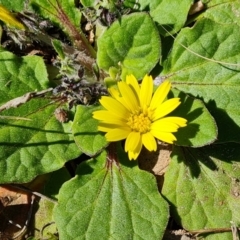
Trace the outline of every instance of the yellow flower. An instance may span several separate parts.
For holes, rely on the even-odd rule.
[[[25,26],[16,18],[14,14],[9,11],[4,6],[0,4],[0,20],[4,22],[8,25],[16,28],[24,30],[25,28]]]
[[[93,112],[93,117],[98,120],[100,120],[98,130],[106,133],[105,138],[110,142],[118,141],[126,139],[125,146],[125,150],[128,154],[130,160],[137,158],[141,150],[143,145],[150,151],[157,151],[157,144],[155,138],[167,143],[173,143],[176,139],[172,133],[177,132],[178,128],[186,126],[187,119],[179,117],[165,117],[180,105],[180,98],[174,98],[164,101],[170,90],[172,84],[168,81],[164,81],[156,90],[153,95],[153,80],[151,76],[146,75],[143,79],[141,86],[133,75],[128,75],[125,81],[118,82],[118,89],[111,87],[108,90],[111,96],[101,96],[100,103],[106,109]]]

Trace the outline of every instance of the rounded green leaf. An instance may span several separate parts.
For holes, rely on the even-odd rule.
[[[169,115],[181,117],[187,119],[187,127],[179,128],[178,132],[174,133],[177,139],[176,143],[177,145],[186,146],[198,147],[208,145],[213,142],[217,139],[218,130],[214,119],[205,106],[201,100],[195,99],[189,96],[182,92],[173,89],[172,92],[174,95],[174,97],[179,97],[181,102],[180,106],[173,112]]]
[[[240,40],[240,27],[236,24],[221,24],[208,19],[202,19],[192,28],[187,28],[183,29],[176,39],[171,54],[164,64],[162,75],[173,82],[173,86],[183,92],[188,93],[203,100],[209,110],[213,116],[217,123],[219,132],[218,141],[220,142],[235,141],[239,142],[240,138],[240,110],[239,106],[240,98],[240,71]],[[183,45],[190,49],[186,50]]]
[[[113,66],[116,67],[121,67],[122,71],[121,76],[124,80],[127,74],[133,74],[139,79],[151,71],[158,61],[161,53],[161,44],[158,32],[150,16],[145,13],[135,13],[122,17],[121,19],[114,22],[109,29],[105,31],[98,41],[98,45],[97,60],[99,67],[107,71]]]
[[[51,100],[46,97],[33,99],[16,108],[11,108],[2,112],[1,115],[20,117],[24,117],[30,120],[23,120],[5,119],[0,117],[0,183],[13,182],[28,182],[38,175],[53,171],[62,167],[66,161],[75,158],[81,154],[74,141],[72,136],[70,123],[64,124],[59,123],[53,114],[55,110],[60,104],[50,104]],[[43,90],[48,84],[46,68],[41,57],[31,56],[20,58],[4,50],[0,54],[0,69],[3,69],[0,73],[0,85],[1,105],[12,99],[22,96],[26,93]]]
[[[195,148],[183,148],[175,147],[172,153],[173,156],[164,178],[164,183],[162,193],[170,203],[172,215],[176,221],[188,231],[193,230],[217,228],[231,228],[230,221],[234,222],[238,227],[240,223],[239,210],[240,212],[240,183],[239,179],[240,173],[240,146],[236,143],[213,145],[206,147],[194,149]],[[203,238],[209,240],[221,240],[232,239],[232,233],[222,233],[220,234],[209,234]]]
[[[93,240],[102,239],[161,239],[168,221],[168,207],[164,199],[159,194],[154,176],[144,171],[138,169],[135,162],[129,163],[126,154],[118,156],[124,164],[119,163],[117,158],[112,158],[104,152],[98,158],[82,163],[78,169],[76,177],[63,185],[59,194],[59,202],[54,211],[54,216],[59,232],[60,239],[76,240],[85,239]]]
[[[74,139],[76,143],[81,150],[81,151],[90,156],[92,156],[96,154],[101,151],[104,147],[106,147],[108,143],[107,144],[106,139],[103,133],[99,132],[97,128],[98,126],[98,121],[93,118],[92,115],[93,111],[95,111],[99,109],[99,107],[77,106],[77,110],[74,119],[72,129],[74,137]]]
[[[74,141],[71,132],[71,125],[67,124],[63,125],[59,123],[53,115],[56,105],[52,105],[45,107],[47,102],[38,100],[39,101],[31,101],[31,104],[27,104],[23,107],[27,107],[30,114],[24,117],[29,117],[30,121],[21,120],[17,121],[11,120],[4,120],[0,119],[0,183],[13,182],[28,182],[38,175],[50,172],[60,168],[69,160],[77,157],[81,154]],[[35,103],[40,109],[33,107]],[[36,113],[32,110],[36,108]],[[21,106],[18,112],[21,112]]]
[[[169,32],[174,33],[175,33],[181,29],[184,25],[187,19],[189,10],[191,6],[193,1],[191,0],[183,0],[179,1],[173,0],[161,0],[156,3],[154,3],[150,4],[150,14],[154,21],[165,27]],[[163,28],[162,33],[166,35],[166,32]]]

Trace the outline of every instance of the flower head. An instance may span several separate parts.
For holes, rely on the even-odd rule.
[[[118,141],[126,139],[125,146],[125,150],[128,154],[130,160],[137,158],[141,150],[143,145],[150,151],[156,151],[157,147],[156,138],[167,143],[173,143],[176,139],[173,133],[177,132],[178,128],[186,126],[187,120],[180,117],[166,116],[180,105],[180,98],[174,98],[164,101],[170,90],[172,84],[168,81],[164,81],[153,94],[153,80],[151,76],[146,75],[143,79],[141,86],[133,75],[128,75],[125,81],[118,82],[118,89],[114,87],[110,87],[108,90],[111,96],[103,96],[100,100],[101,105],[106,109],[93,112],[93,117],[101,122],[99,122],[98,130],[106,133],[105,138],[110,142]]]

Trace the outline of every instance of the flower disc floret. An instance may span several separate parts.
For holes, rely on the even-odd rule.
[[[148,115],[145,115],[144,113],[141,113],[137,114],[131,114],[127,121],[127,125],[131,128],[132,131],[143,133],[141,134],[148,132],[150,130],[151,126],[151,120],[150,120]]]
[[[164,142],[172,144],[177,139],[172,133],[177,132],[178,128],[186,126],[187,120],[180,117],[165,117],[180,105],[180,98],[174,98],[164,101],[169,93],[172,84],[168,81],[164,81],[153,94],[153,80],[151,76],[146,75],[143,79],[141,86],[133,75],[128,75],[125,81],[118,82],[118,88],[112,87],[108,89],[111,96],[105,96],[100,99],[100,102],[104,109],[93,112],[93,117],[99,121],[98,130],[105,132],[107,141],[112,142],[126,139],[125,144],[125,150],[128,154],[130,160],[137,158],[141,150],[143,145],[150,151],[156,151],[157,147],[156,138]]]

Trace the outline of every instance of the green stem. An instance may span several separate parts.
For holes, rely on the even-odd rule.
[[[84,35],[82,31],[80,31],[77,29],[75,27],[71,22],[67,15],[66,15],[58,1],[58,0],[57,1],[57,6],[58,4],[57,11],[59,15],[59,18],[62,22],[64,26],[65,26],[69,33],[69,35],[72,39],[73,43],[78,50],[82,52],[84,52],[84,54],[92,58],[96,59],[96,53],[92,46],[90,45],[88,41]]]

